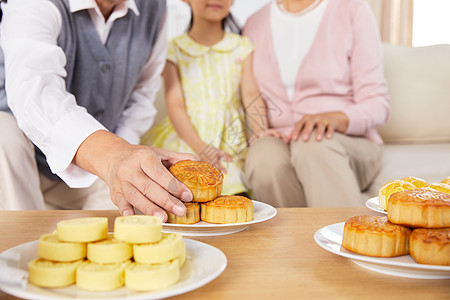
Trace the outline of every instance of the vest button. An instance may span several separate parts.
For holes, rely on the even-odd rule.
[[[103,64],[101,67],[101,71],[103,72],[107,72],[111,70],[111,65],[109,64]]]
[[[100,118],[104,115],[104,111],[105,110],[101,109],[97,111],[93,114],[94,119],[95,118],[96,119]]]

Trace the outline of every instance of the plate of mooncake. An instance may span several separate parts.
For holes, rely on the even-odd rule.
[[[107,218],[97,217],[70,219],[58,222],[56,231],[42,235],[39,240],[23,244],[9,249],[0,254],[0,290],[17,297],[29,299],[158,299],[170,297],[194,290],[210,282],[223,272],[227,264],[226,256],[218,249],[208,244],[183,238],[177,233],[162,233],[161,219],[151,216],[115,217],[114,233],[107,233]]]
[[[192,201],[184,203],[186,208],[186,212],[184,216],[177,216],[166,210],[168,217],[167,222],[163,224],[163,231],[171,233],[179,233],[185,236],[210,236],[223,235],[240,232],[246,229],[249,225],[265,221],[274,217],[277,212],[275,208],[268,204],[252,200],[246,197],[239,195],[222,195],[224,174],[217,167],[207,162],[201,161],[184,160],[178,162],[171,166],[169,170],[176,179],[186,185],[192,193],[193,197]]]
[[[421,264],[417,263],[410,255],[405,255],[393,257],[378,257],[363,255],[347,250],[342,246],[344,230],[344,222],[332,224],[319,229],[314,236],[316,243],[324,249],[335,254],[352,259],[354,263],[362,267],[376,272],[394,276],[411,278],[430,279],[446,279],[450,278],[450,266],[437,265]]]
[[[248,221],[241,221],[234,223],[212,223],[200,220],[192,224],[163,223],[163,232],[175,232],[180,233],[185,236],[210,236],[223,235],[235,233],[245,230],[250,225],[266,221],[276,216],[277,212],[275,208],[268,204],[253,200],[249,200],[252,202],[253,218]],[[216,216],[221,214],[225,215],[231,210],[228,208],[222,208],[222,211],[218,214],[216,210]],[[204,205],[200,207],[203,209]]]

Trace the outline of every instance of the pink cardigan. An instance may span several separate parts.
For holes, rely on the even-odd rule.
[[[330,111],[342,111],[350,118],[346,134],[357,136],[364,136],[378,144],[383,143],[375,128],[385,123],[389,116],[390,109],[386,83],[383,72],[382,51],[379,35],[375,20],[369,6],[361,0],[330,0],[327,7],[313,43],[299,68],[293,98],[289,100],[282,82],[274,50],[270,22],[270,3],[249,18],[244,29],[244,34],[250,37],[254,44],[254,74],[259,88],[266,102],[269,112],[270,126],[286,134],[290,133],[296,124],[304,115]]]

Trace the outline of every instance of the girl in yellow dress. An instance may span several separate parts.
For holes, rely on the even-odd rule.
[[[253,47],[249,39],[238,34],[225,31],[225,24],[232,19],[229,10],[233,0],[210,1],[204,0],[183,0],[191,6],[192,16],[191,25],[187,33],[177,37],[170,42],[168,47],[167,62],[163,73],[168,116],[143,136],[142,143],[180,152],[197,153],[201,159],[217,166],[224,174],[224,183],[223,194],[238,194],[246,191],[243,169],[248,137],[256,137],[265,132],[268,126],[265,108],[252,74],[252,57]]]

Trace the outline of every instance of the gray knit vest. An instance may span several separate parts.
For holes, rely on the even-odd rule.
[[[135,0],[140,14],[139,17],[130,9],[126,16],[115,21],[105,44],[101,42],[87,10],[83,10],[72,13],[70,11],[68,0],[50,0],[59,10],[62,17],[62,28],[57,43],[63,50],[67,59],[66,69],[67,73],[65,80],[67,91],[75,95],[78,105],[85,107],[89,113],[109,130],[115,132],[122,112],[126,109],[130,102],[130,98],[140,76],[142,68],[148,59],[157,38],[166,7],[165,0]],[[36,157],[39,169],[42,173],[51,179],[58,181],[59,177],[53,174],[47,164],[45,157],[40,150],[36,147]],[[1,98],[3,91],[3,83],[0,83],[0,109],[6,111],[8,108]],[[3,60],[0,56],[0,65]]]

